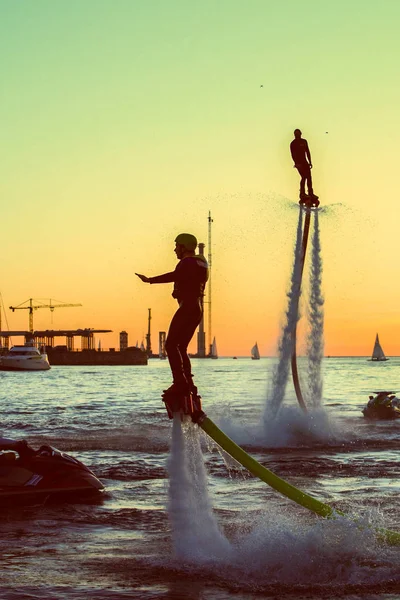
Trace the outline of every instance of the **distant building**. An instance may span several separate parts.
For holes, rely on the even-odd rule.
[[[128,333],[125,331],[123,331],[119,333],[120,339],[120,351],[126,350],[128,347]]]
[[[166,339],[166,332],[164,331],[160,331],[159,334],[159,358],[161,359],[165,359],[166,357],[165,343]]]

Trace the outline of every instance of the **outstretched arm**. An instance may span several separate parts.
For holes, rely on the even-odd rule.
[[[152,284],[155,283],[167,283],[174,282],[176,274],[175,271],[172,272],[157,276],[153,277],[148,277],[144,275],[137,273],[135,273],[143,282]]]

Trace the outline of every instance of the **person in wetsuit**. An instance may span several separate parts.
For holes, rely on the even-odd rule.
[[[173,378],[173,385],[164,393],[184,395],[192,392],[197,396],[197,388],[194,386],[190,360],[187,351],[188,346],[203,315],[203,299],[206,283],[208,279],[208,265],[204,256],[195,254],[197,239],[191,234],[184,233],[178,235],[175,241],[175,247],[174,251],[179,261],[174,271],[153,277],[149,277],[135,273],[143,282],[152,284],[173,282],[174,286],[172,296],[178,301],[179,307],[172,319],[166,340],[165,347]]]
[[[0,455],[4,451],[11,450],[19,454],[20,458],[28,458],[35,454],[34,450],[28,446],[28,445],[25,439],[17,441],[9,438],[0,437]]]
[[[314,195],[312,184],[311,170],[312,166],[311,156],[307,140],[302,138],[302,133],[300,129],[295,129],[294,132],[295,137],[290,146],[291,155],[294,162],[294,165],[297,169],[301,177],[300,186],[300,200],[305,199],[305,182],[307,182],[308,194],[309,196],[313,197]]]

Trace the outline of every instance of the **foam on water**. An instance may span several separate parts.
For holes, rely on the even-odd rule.
[[[368,527],[364,529],[348,518],[341,517],[336,520],[318,520],[312,525],[296,521],[292,515],[289,517],[271,512],[259,516],[252,532],[235,543],[232,561],[239,570],[255,576],[258,582],[265,581],[271,583],[304,585],[311,584],[323,584],[331,586],[335,583],[376,583],[389,577],[399,576],[395,563],[397,553],[392,549],[384,549],[378,545],[376,538]],[[387,564],[381,563],[381,571],[375,569],[375,559],[377,551],[387,557]]]
[[[309,586],[314,592],[319,585],[320,592],[329,593],[351,586],[361,589],[388,583],[392,585],[400,584],[400,576],[398,568],[398,549],[379,545],[374,532],[379,515],[369,516],[357,522],[348,517],[339,517],[335,519],[318,519],[311,523],[275,510],[267,508],[255,517],[252,512],[242,515],[242,527],[248,519],[248,533],[234,533],[229,552],[210,557],[207,563],[194,559],[191,563],[179,564],[179,568],[195,570],[197,565],[201,566],[202,577],[214,578],[242,590],[248,589],[268,591],[274,588],[282,593],[286,590],[304,592]]]
[[[224,432],[239,445],[273,448],[283,448],[288,446],[292,447],[325,443],[330,444],[348,440],[348,432],[343,431],[322,407],[309,410],[306,414],[299,407],[294,397],[287,405],[282,405],[280,411],[275,417],[267,421],[264,416],[262,424],[251,425],[242,423],[236,419],[228,416],[218,419],[218,423]]]

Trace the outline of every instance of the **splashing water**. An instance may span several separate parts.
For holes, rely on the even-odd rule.
[[[321,366],[323,357],[324,345],[323,333],[324,327],[324,309],[323,311],[324,300],[321,289],[322,279],[322,263],[319,222],[318,219],[318,211],[315,211],[314,218],[314,229],[312,239],[312,246],[310,272],[310,286],[309,309],[308,314],[310,329],[307,341],[308,369],[308,383],[311,406],[316,409],[321,407],[323,387],[323,383],[321,371]]]
[[[207,475],[200,443],[200,432],[191,422],[181,423],[180,415],[175,414],[173,420],[171,452],[168,464],[169,478],[169,498],[168,509],[172,530],[172,536],[175,553],[178,558],[197,563],[227,558],[230,552],[230,544],[220,531],[212,509],[212,504],[208,493],[207,482]]]
[[[292,336],[297,324],[299,317],[299,302],[301,291],[301,281],[302,233],[303,211],[299,210],[299,216],[294,253],[294,260],[292,272],[290,289],[287,294],[288,300],[288,304],[285,316],[286,320],[283,326],[282,333],[278,347],[278,363],[274,372],[271,395],[267,399],[266,408],[264,414],[264,422],[266,423],[275,417],[283,401],[290,368],[290,360],[292,352],[293,343]]]

